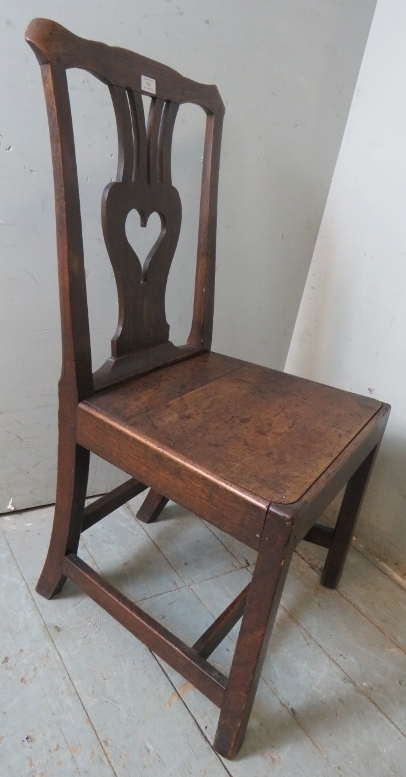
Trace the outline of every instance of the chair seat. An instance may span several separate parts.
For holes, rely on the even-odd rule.
[[[128,471],[128,449],[123,462],[121,454],[124,447],[133,451],[134,469],[130,472],[168,497],[185,502],[177,486],[177,480],[184,477],[185,466],[189,471],[191,491],[205,482],[205,498],[216,508],[225,492],[230,495],[229,503],[222,505],[224,511],[232,513],[237,505],[251,545],[252,534],[262,527],[264,515],[270,502],[287,504],[296,503],[381,408],[379,401],[330,387],[291,375],[211,352],[203,354],[100,392],[80,404],[78,410],[78,442]],[[186,505],[210,521],[216,512],[196,504],[192,492]],[[162,482],[162,461],[171,461],[171,476]],[[117,451],[112,459],[108,449]]]

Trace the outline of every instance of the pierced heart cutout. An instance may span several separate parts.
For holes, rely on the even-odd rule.
[[[119,321],[112,345],[112,352],[115,358],[137,351],[163,344],[168,341],[169,327],[166,319],[165,294],[169,271],[176,248],[181,226],[182,212],[179,194],[174,186],[158,183],[153,185],[140,181],[115,181],[106,186],[102,199],[102,220],[103,234],[117,284],[119,307]]]
[[[136,209],[132,209],[127,216],[125,224],[125,230],[127,241],[135,252],[139,260],[144,272],[145,272],[145,265],[147,257],[152,248],[157,244],[162,230],[161,218],[157,212],[152,212],[145,227],[141,226],[141,221],[139,213]]]

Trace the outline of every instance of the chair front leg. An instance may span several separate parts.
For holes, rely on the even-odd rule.
[[[62,564],[66,553],[76,553],[78,548],[83,516],[88,478],[90,452],[63,435],[64,429],[61,429],[59,442],[57,488],[55,511],[52,533],[46,561],[36,587],[37,592],[49,600],[60,591],[66,579],[62,572]]]
[[[215,750],[227,758],[234,758],[243,741],[263,664],[294,547],[292,532],[295,518],[276,504],[268,513],[265,523],[256,564],[248,595],[230,674],[222,705],[214,743]]]
[[[321,584],[332,589],[337,586],[340,580],[355,528],[379,446],[378,444],[365,459],[348,482],[340,508],[334,532],[333,539],[328,552],[321,577]]]

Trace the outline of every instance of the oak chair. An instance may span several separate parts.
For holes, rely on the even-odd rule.
[[[29,26],[25,36],[41,66],[49,120],[54,172],[63,356],[63,365],[59,388],[59,442],[56,510],[49,551],[36,591],[49,599],[58,592],[68,577],[153,651],[172,666],[221,709],[214,747],[223,757],[234,758],[243,740],[264,658],[294,548],[303,539],[328,548],[321,583],[333,589],[339,581],[364,493],[389,414],[388,404],[211,352],[215,264],[216,211],[221,133],[224,107],[217,88],[188,80],[170,68],[132,52],[77,37],[54,22],[37,18]],[[141,521],[154,521],[170,498],[259,552],[251,583],[192,646],[188,646],[126,598],[77,556],[80,533],[147,488],[151,489],[137,516]],[[102,198],[103,232],[116,279],[120,316],[112,344],[112,356],[92,375],[78,182],[66,69],[75,67],[89,71],[109,87],[116,118],[119,149],[117,179],[105,187]],[[187,345],[176,347],[170,342],[165,312],[165,288],[181,225],[181,201],[171,181],[171,139],[179,105],[189,102],[203,107],[206,117],[193,320]],[[85,507],[90,451],[128,473],[129,481]],[[142,267],[126,238],[125,224],[128,213],[135,207],[144,226],[153,211],[161,216],[161,234]],[[207,658],[239,619],[243,618],[229,678],[208,663]],[[343,486],[347,485],[334,530],[316,521]],[[147,123],[144,118],[142,94],[152,96]]]

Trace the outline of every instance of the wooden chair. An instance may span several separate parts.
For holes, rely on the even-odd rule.
[[[163,65],[132,52],[77,37],[52,21],[36,19],[28,27],[26,37],[41,66],[48,112],[54,169],[63,353],[63,366],[60,387],[58,475],[55,516],[48,556],[36,590],[48,599],[55,595],[68,577],[221,709],[214,747],[223,756],[234,758],[243,740],[261,669],[293,551],[302,539],[328,548],[321,582],[332,589],[339,581],[369,476],[388,417],[388,404],[211,352],[215,264],[216,209],[221,132],[224,107],[216,87],[195,83]],[[156,519],[170,498],[259,552],[252,582],[194,644],[186,645],[109,584],[77,556],[80,533],[147,488],[151,489],[137,517],[146,522]],[[109,359],[92,375],[78,183],[66,69],[75,67],[87,70],[108,85],[116,115],[119,151],[117,180],[106,186],[102,199],[102,228],[118,288],[119,319]],[[203,165],[193,321],[187,345],[177,348],[170,342],[165,312],[165,288],[181,225],[181,198],[171,182],[171,140],[178,107],[187,101],[201,106],[207,115]],[[90,451],[131,475],[127,482],[85,508]],[[144,226],[155,210],[161,216],[162,230],[143,267],[127,241],[125,231],[126,216],[135,207]],[[242,621],[229,678],[206,660],[241,616]],[[315,523],[329,503],[347,483],[335,529]],[[145,126],[142,93],[153,97]]]

